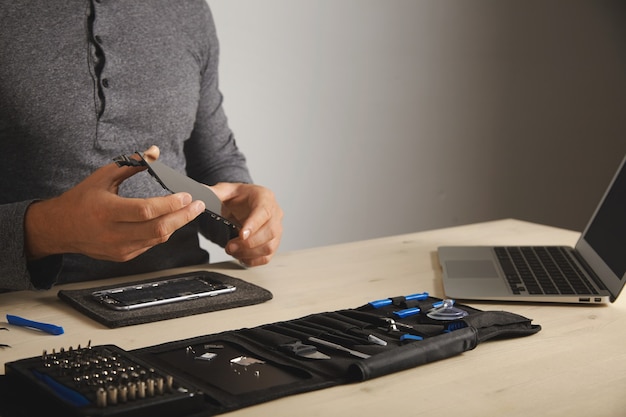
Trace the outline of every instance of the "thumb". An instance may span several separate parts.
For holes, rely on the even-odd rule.
[[[96,170],[91,176],[94,181],[108,188],[111,187],[117,187],[124,181],[134,175],[146,169],[146,167],[119,166],[115,163],[110,163]]]
[[[143,153],[143,157],[149,162],[152,162],[158,159],[160,155],[160,150],[157,146],[153,145],[152,145]]]

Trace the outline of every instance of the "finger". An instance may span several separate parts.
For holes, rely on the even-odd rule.
[[[242,226],[242,232],[241,237],[245,240],[254,235],[263,228],[270,233],[267,239],[272,239],[278,236],[282,233],[282,222],[283,214],[282,210],[278,204],[272,191],[263,187],[256,187],[254,197],[250,200],[250,211]]]
[[[244,258],[270,255],[278,249],[282,234],[282,211],[278,210],[278,212],[269,218],[269,221],[262,225],[256,232],[252,232],[253,226],[248,229],[243,229],[240,233],[239,237],[230,241],[226,247],[227,253],[239,259]]]
[[[115,214],[117,221],[133,223],[144,222],[159,218],[176,212],[189,206],[190,212],[194,214],[194,218],[205,210],[205,206],[203,202],[199,200],[192,202],[192,198],[190,194],[186,193],[177,193],[171,195],[144,199],[134,198],[126,198],[120,197],[114,200],[110,207],[110,211]]]
[[[274,255],[266,255],[268,256],[263,256],[251,258],[246,258],[238,259],[244,266],[251,267],[260,266],[268,264],[271,260],[273,256]]]
[[[117,187],[124,181],[137,173],[147,169],[144,167],[139,167],[119,166],[115,163],[111,163],[106,165],[105,165],[95,171],[91,176],[86,179],[87,182],[98,184],[102,188],[113,190]]]
[[[253,240],[244,241],[238,238],[230,241],[226,248],[226,252],[230,255],[240,260],[250,259],[271,256],[276,252],[280,243],[280,237],[275,237],[273,238],[264,238],[260,244],[252,246],[250,241]]]
[[[282,225],[282,218],[283,214],[279,207],[274,207],[273,211],[264,207],[262,209],[254,210],[246,220],[243,226],[239,236],[243,243],[244,247],[251,248],[262,246],[274,241],[279,242],[282,235],[283,226]],[[257,222],[263,222],[258,228],[257,227]],[[269,245],[273,247],[278,245]]]
[[[145,158],[148,162],[152,162],[158,159],[160,155],[160,149],[155,145],[153,145],[147,149],[143,154],[144,160]]]
[[[242,224],[241,231],[239,235],[242,240],[247,240],[252,236],[256,236],[257,241],[263,238],[262,234],[258,233],[272,220],[272,212],[270,207],[266,205],[253,205],[248,216]]]
[[[173,233],[197,217],[199,213],[203,211],[204,204],[201,202],[194,202],[187,207],[170,214],[165,215],[145,222],[120,222],[116,223],[112,226],[114,230],[110,230],[113,236],[125,236],[126,238],[122,240],[116,239],[117,244],[108,250],[106,255],[112,260],[121,261],[129,260],[152,247],[165,242],[170,238]]]

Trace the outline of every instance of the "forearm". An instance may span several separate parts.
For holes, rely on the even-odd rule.
[[[50,210],[55,211],[55,205],[51,204],[47,201],[34,201],[28,208],[24,216],[24,255],[28,261],[37,260],[51,255],[64,253],[64,251],[56,245],[54,237],[58,234],[53,228],[62,226],[58,223],[67,220],[68,216],[56,215]]]
[[[32,283],[30,267],[33,266],[37,269],[35,264],[29,262],[25,252],[25,231],[24,224],[25,214],[33,201],[24,201],[0,206],[0,237],[2,240],[2,246],[0,264],[0,289],[19,290],[38,288],[49,288],[54,280],[58,272],[57,268],[46,268],[45,277],[38,276],[35,280],[37,284]],[[60,268],[58,260],[53,263]]]

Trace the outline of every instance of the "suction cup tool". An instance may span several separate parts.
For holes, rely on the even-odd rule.
[[[449,299],[445,299],[441,301],[441,305],[428,311],[427,314],[428,317],[437,320],[443,320],[447,321],[460,319],[468,315],[466,311],[461,309],[454,306],[454,300]]]

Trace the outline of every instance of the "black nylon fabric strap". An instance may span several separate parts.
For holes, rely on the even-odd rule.
[[[351,381],[363,381],[439,360],[447,358],[475,348],[478,342],[476,329],[469,327],[418,342],[398,347],[391,351],[371,356],[367,359],[354,362],[348,369],[348,376]]]
[[[483,342],[490,339],[501,337],[516,337],[535,334],[541,330],[541,326],[532,324],[531,319],[512,313],[504,311],[485,311],[476,313],[466,317],[462,321],[468,325],[477,329],[479,342]]]
[[[389,299],[392,301],[393,306],[401,306],[406,302],[406,298],[403,296],[399,296],[395,297]]]

